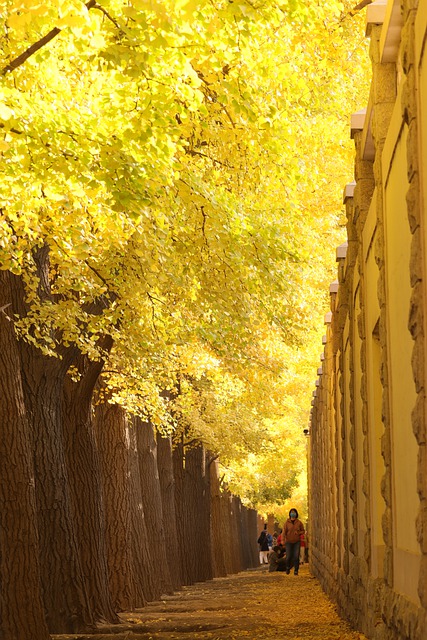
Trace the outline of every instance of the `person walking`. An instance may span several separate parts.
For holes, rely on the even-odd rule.
[[[298,518],[298,509],[292,508],[289,513],[289,517],[284,526],[283,533],[285,541],[286,555],[286,573],[289,574],[292,566],[294,567],[294,575],[298,575],[300,558],[300,537],[305,531],[303,523]]]
[[[268,564],[269,542],[268,540],[267,525],[265,525],[263,530],[260,535],[257,541],[259,545],[259,556],[260,564]]]

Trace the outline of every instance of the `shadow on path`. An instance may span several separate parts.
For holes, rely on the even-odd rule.
[[[131,613],[121,614],[122,624],[101,628],[93,635],[53,635],[53,640],[155,640],[159,639],[178,640],[238,640],[366,640],[364,635],[351,630],[348,624],[337,615],[335,607],[323,592],[318,581],[309,574],[308,565],[303,565],[298,576],[281,573],[270,573],[263,567],[184,588],[171,596],[165,596],[162,600],[148,604],[145,608]]]

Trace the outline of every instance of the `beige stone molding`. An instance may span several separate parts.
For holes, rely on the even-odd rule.
[[[373,160],[375,153],[375,148],[373,142],[371,130],[372,111],[371,98],[369,100],[368,107],[351,114],[350,125],[350,136],[352,140],[357,132],[362,132],[362,158],[365,160]]]
[[[380,58],[382,63],[391,62],[396,62],[398,55],[400,44],[403,22],[401,13],[400,0],[389,0],[386,7],[386,12],[383,23],[383,26],[380,39]]]
[[[348,243],[346,242],[337,247],[336,252],[336,261],[338,261],[346,258],[347,251],[348,247]]]
[[[362,133],[362,142],[361,146],[362,150],[361,158],[364,160],[373,160],[375,156],[375,147],[372,135],[372,122],[373,114],[372,99],[372,95],[369,96],[368,106],[366,110],[365,121]]]
[[[354,197],[354,191],[356,184],[355,180],[354,182],[349,183],[344,187],[343,198],[343,204],[346,204],[347,200]]]
[[[329,289],[330,294],[335,294],[337,293],[339,288],[339,283],[337,279],[330,284]]]
[[[365,108],[351,114],[350,119],[350,136],[352,140],[356,132],[363,130],[366,116],[366,108]]]
[[[387,6],[387,0],[376,0],[376,1],[367,6],[366,18],[365,35],[369,37],[371,33],[372,26],[375,25],[383,24],[385,19]]]

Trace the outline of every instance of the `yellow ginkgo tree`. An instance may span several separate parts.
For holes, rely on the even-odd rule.
[[[46,3],[27,0],[0,0],[2,75],[0,85],[0,265],[7,295],[1,306],[7,340],[12,341],[11,326],[19,339],[13,348],[14,368],[4,362],[0,377],[5,395],[21,411],[20,432],[28,451],[24,476],[37,478],[34,494],[25,504],[37,524],[39,550],[31,581],[14,585],[17,593],[39,592],[25,601],[39,603],[41,583],[48,623],[8,630],[10,638],[47,639],[47,632],[68,631],[71,617],[75,630],[92,624],[95,618],[115,619],[100,572],[91,571],[89,559],[102,567],[95,507],[98,496],[95,448],[89,421],[93,388],[102,373],[110,398],[164,429],[184,429],[222,458],[228,484],[254,505],[274,508],[274,497],[290,493],[302,468],[304,442],[298,434],[307,415],[312,356],[334,266],[329,259],[340,236],[339,193],[350,172],[347,114],[366,92],[365,47],[347,2],[306,3],[301,0],[88,0],[56,0]],[[92,464],[94,470],[87,484],[87,500],[80,502],[73,492],[75,478]],[[73,513],[85,510],[92,534],[87,542],[73,520]]]

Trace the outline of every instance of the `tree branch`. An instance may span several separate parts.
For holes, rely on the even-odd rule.
[[[122,29],[116,20],[100,5],[95,3],[96,4],[95,8],[96,8],[102,12],[106,17],[106,18],[110,20],[121,33],[122,31]]]
[[[366,6],[372,3],[373,0],[363,0],[360,2],[350,10],[349,14],[350,16],[354,16],[355,14]]]
[[[41,39],[32,45],[25,51],[2,69],[1,74],[3,76],[21,66],[27,59],[33,55],[47,44],[61,32],[61,29],[55,27]],[[96,0],[90,0],[85,5],[88,10],[96,6]]]
[[[219,454],[215,455],[212,455],[212,457],[207,457],[206,463],[209,468],[211,464],[218,459],[219,459]]]

